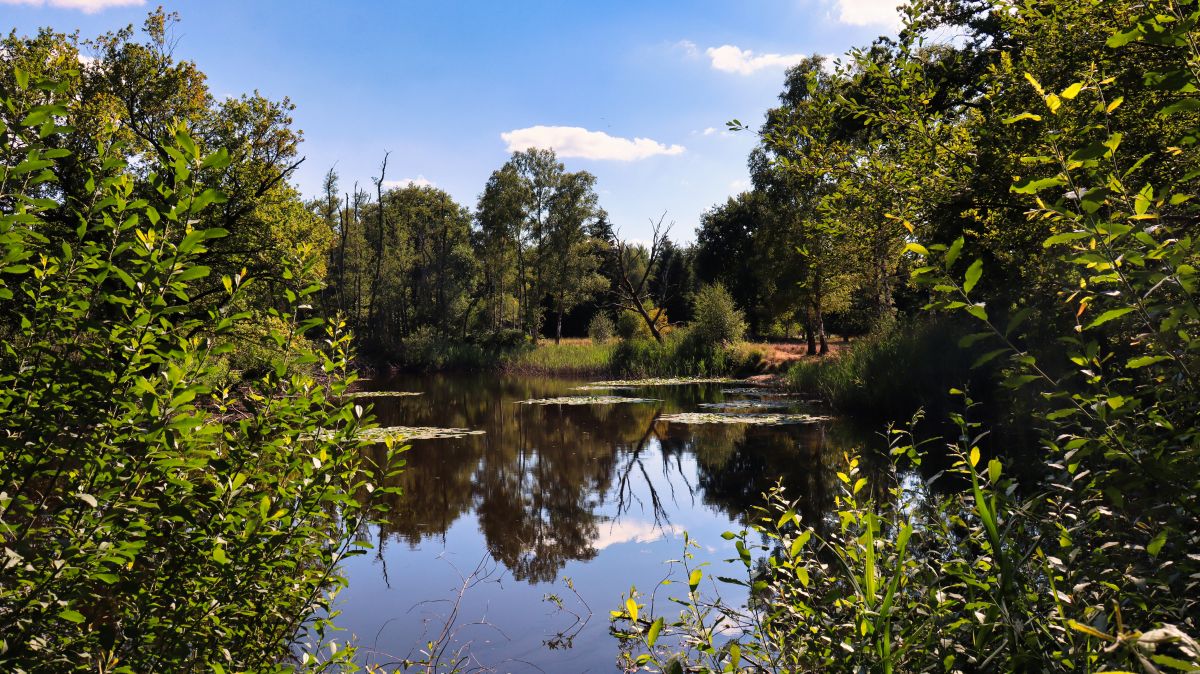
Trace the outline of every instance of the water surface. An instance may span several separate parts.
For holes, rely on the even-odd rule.
[[[659,416],[683,412],[821,413],[794,398],[763,396],[737,390],[741,385],[704,384],[597,391],[575,390],[585,380],[441,375],[365,383],[368,389],[421,392],[421,396],[369,398],[380,425],[459,428],[485,431],[481,435],[413,441],[399,483],[404,495],[391,497],[386,523],[368,532],[376,550],[347,562],[350,585],[340,596],[340,624],[355,635],[369,662],[384,664],[418,656],[429,640],[444,644],[443,662],[465,656],[465,668],[502,672],[616,672],[617,643],[609,634],[608,616],[632,584],[648,592],[670,571],[665,562],[683,554],[683,531],[700,542],[696,559],[722,566],[731,553],[720,533],[745,525],[764,492],[781,479],[811,522],[829,509],[843,448],[861,441],[861,434],[836,421],[799,425],[764,426],[666,423]],[[520,404],[524,400],[613,394],[659,401],[612,404]],[[765,406],[735,409],[738,401],[775,401]]]

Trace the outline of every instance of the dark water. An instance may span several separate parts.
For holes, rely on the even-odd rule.
[[[421,391],[421,397],[371,398],[380,425],[479,429],[484,435],[413,441],[401,482],[405,495],[393,498],[386,524],[370,532],[376,550],[347,562],[350,585],[340,596],[340,624],[356,637],[370,663],[385,664],[418,657],[430,639],[444,643],[443,663],[465,656],[464,668],[503,672],[615,672],[618,644],[609,634],[608,616],[632,584],[649,591],[669,572],[666,562],[683,554],[683,531],[699,542],[697,561],[711,560],[719,573],[733,552],[720,535],[747,522],[763,493],[781,478],[807,518],[818,518],[830,508],[843,448],[862,443],[864,434],[838,422],[780,426],[666,423],[657,419],[662,414],[713,410],[699,405],[747,398],[717,384],[653,387],[617,392],[571,390],[583,381],[558,379],[436,376],[366,384],[379,389]],[[528,398],[609,394],[657,399],[661,402],[599,405],[518,405]],[[801,404],[792,410],[748,410],[818,412]]]

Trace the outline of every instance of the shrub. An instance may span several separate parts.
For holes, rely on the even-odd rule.
[[[850,456],[837,474],[839,496],[832,516],[807,523],[777,490],[751,530],[726,534],[736,547],[740,578],[717,577],[749,590],[745,607],[705,599],[698,589],[708,572],[682,557],[688,588],[679,617],[654,616],[655,604],[632,591],[614,617],[631,665],[676,672],[785,671],[1200,672],[1197,634],[1200,522],[1200,416],[1200,337],[1196,172],[1137,170],[1184,152],[1180,147],[1148,143],[1137,150],[1143,128],[1196,108],[1194,75],[1178,76],[1200,58],[1194,37],[1200,9],[1195,0],[1127,5],[1141,15],[1105,42],[1114,49],[1143,40],[1154,47],[1156,69],[1134,54],[1103,68],[1073,70],[1050,91],[1014,62],[1034,107],[1006,121],[1027,123],[1021,161],[1029,173],[1014,177],[1013,192],[1030,195],[1028,217],[1044,228],[1040,247],[1053,254],[1053,281],[1012,289],[1017,306],[993,301],[981,285],[999,266],[971,250],[970,233],[940,244],[907,243],[916,261],[912,274],[933,299],[929,306],[969,318],[978,330],[959,341],[986,349],[973,363],[1003,362],[1005,390],[1040,402],[1025,423],[1038,429],[1045,461],[1034,481],[1019,485],[1008,457],[986,456],[980,445],[988,434],[972,417],[971,400],[947,416],[956,428],[948,447],[953,466],[932,476],[939,490],[890,468],[871,476]],[[889,453],[917,464],[925,457],[910,434],[889,429]],[[872,76],[893,77],[892,92],[908,89],[911,62],[881,66],[860,61]],[[1060,18],[1045,12],[1077,2],[1015,9],[1018,22],[1046,21],[1057,39]],[[913,118],[926,123],[928,98],[907,96],[887,102],[911,106]],[[1132,117],[1114,113],[1125,99],[1152,108]],[[1195,116],[1180,131],[1179,146],[1195,145]]]
[[[724,346],[715,346],[699,341],[690,328],[673,330],[662,343],[644,339],[622,340],[613,350],[611,360],[611,371],[622,376],[719,376],[750,373],[757,370],[764,356],[757,350],[744,348],[740,345]]]
[[[819,397],[840,411],[881,420],[898,421],[909,417],[919,409],[925,409],[930,416],[940,419],[952,408],[949,388],[967,386],[972,393],[991,402],[997,387],[994,368],[971,368],[981,352],[976,348],[959,348],[958,342],[970,332],[962,323],[944,319],[916,321],[895,325],[886,331],[852,342],[847,349],[835,355],[798,361],[789,368],[787,375],[789,385],[801,392]]]
[[[616,328],[613,322],[605,312],[598,312],[590,321],[588,327],[588,335],[595,343],[602,344],[613,338],[616,332]]]
[[[691,324],[692,336],[700,343],[714,346],[735,344],[743,339],[746,329],[744,313],[737,309],[732,297],[721,283],[704,285],[695,295],[694,306],[694,318]]]
[[[213,360],[230,346],[222,341],[246,316],[234,310],[250,279],[225,277],[223,301],[198,304],[193,289],[210,271],[197,262],[222,229],[192,230],[202,208],[222,196],[195,183],[202,167],[220,169],[228,157],[223,151],[203,157],[182,129],[164,147],[173,160],[141,181],[154,165],[128,171],[118,156],[102,155],[90,164],[56,145],[69,103],[51,99],[61,89],[39,81],[37,95],[48,102],[23,109],[19,97],[0,91],[0,109],[9,128],[0,134],[0,284],[0,527],[0,667],[5,671],[294,671],[294,654],[320,648],[333,608],[330,592],[342,583],[337,564],[354,551],[353,536],[371,514],[365,502],[351,498],[390,473],[389,467],[366,464],[355,436],[366,420],[360,407],[340,401],[349,381],[348,337],[339,326],[308,317],[306,305],[318,290],[304,268],[290,268],[286,310],[271,309],[270,335],[280,354],[255,380],[236,388],[211,388]],[[73,182],[57,183],[60,164],[69,161]],[[321,332],[323,350],[312,350],[303,335]],[[18,89],[29,79],[17,71]],[[87,182],[85,195],[70,191]]]
[[[624,340],[641,339],[653,340],[653,336],[643,317],[638,313],[632,310],[624,309],[618,315],[616,326],[616,334]],[[669,333],[669,319],[664,311],[658,318],[656,325],[662,335]],[[651,316],[655,315],[657,309],[650,305],[647,309]]]

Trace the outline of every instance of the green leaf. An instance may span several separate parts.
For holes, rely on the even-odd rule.
[[[1136,307],[1121,307],[1123,308],[1112,309],[1104,312],[1089,324],[1086,329],[1092,329],[1130,313],[1134,311]]]
[[[982,259],[976,259],[967,270],[964,277],[963,289],[965,293],[970,293],[981,278],[983,265]]]
[[[1025,112],[1014,116],[1003,119],[1003,124],[1012,124],[1023,120],[1040,121],[1042,120],[1042,116],[1027,112]]]
[[[1024,75],[1025,79],[1032,85],[1039,95],[1044,95],[1044,89],[1032,74],[1025,72]]]
[[[1029,178],[1018,179],[1011,188],[1011,192],[1022,194],[1034,194],[1048,188],[1062,186],[1066,184],[1066,179],[1060,175],[1039,179]]]
[[[1083,82],[1077,82],[1069,86],[1060,93],[1061,98],[1068,100],[1074,99],[1082,90],[1083,86]]]
[[[984,321],[988,321],[988,315],[983,304],[975,304],[964,307],[964,311],[978,319]]]
[[[1157,557],[1161,550],[1164,546],[1168,536],[1167,530],[1163,529],[1146,545],[1146,552],[1152,557]]]
[[[211,555],[213,560],[221,564],[228,564],[230,561],[227,556],[225,550],[219,546],[213,548]]]
[[[208,266],[198,265],[186,269],[174,278],[179,281],[184,282],[208,276],[211,270]]]
[[[1055,245],[1085,238],[1093,236],[1091,232],[1083,231],[1077,231],[1058,234],[1049,237],[1043,241],[1043,248],[1049,248]]]
[[[976,447],[972,447],[969,453],[969,462],[972,467],[978,466],[977,465],[980,460],[980,450]]]
[[[987,363],[1001,355],[1009,352],[1009,348],[1001,348],[986,353],[977,358],[971,366],[972,369],[977,368]]]
[[[1188,662],[1168,655],[1160,654],[1150,655],[1150,659],[1157,664],[1165,666],[1181,672],[1196,672],[1198,667],[1196,662]]]
[[[1160,110],[1158,114],[1163,117],[1182,112],[1188,112],[1200,110],[1200,99],[1192,98],[1187,98],[1175,102],[1164,107]]]
[[[646,639],[647,643],[651,647],[655,645],[664,623],[664,618],[659,616],[652,624],[648,631]]]
[[[201,168],[206,169],[223,169],[231,163],[231,159],[228,152],[225,148],[221,148],[205,157],[201,164]]]
[[[1000,478],[1002,470],[1002,463],[997,459],[990,459],[988,466],[988,473],[989,481],[994,483]]]
[[[959,257],[964,244],[964,238],[960,236],[961,237],[956,238],[947,251],[945,260],[947,268],[951,267]]]
[[[923,245],[915,243],[909,243],[905,244],[905,250],[913,252],[923,256],[928,256],[929,252]]]
[[[1126,364],[1126,368],[1135,369],[1145,367],[1159,362],[1173,359],[1169,356],[1158,355],[1160,356],[1143,356],[1130,359]]]
[[[59,616],[73,623],[82,623],[85,621],[85,617],[77,611],[69,609],[65,609],[59,613]]]
[[[701,569],[694,569],[689,576],[689,588],[694,591],[698,586],[703,576],[703,573]]]
[[[636,623],[638,616],[638,606],[634,599],[631,597],[625,601],[625,607],[631,621]]]
[[[1143,30],[1139,25],[1122,32],[1117,33],[1108,38],[1106,45],[1112,48],[1117,48],[1122,47],[1132,42],[1141,38],[1143,34]]]
[[[993,332],[978,332],[960,338],[958,342],[958,346],[965,349],[973,346],[978,342],[993,336]]]

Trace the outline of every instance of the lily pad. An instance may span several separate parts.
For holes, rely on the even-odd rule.
[[[632,403],[643,403],[662,402],[657,399],[616,396],[566,396],[558,397],[524,400],[517,404],[556,405],[602,405]]]
[[[648,378],[635,380],[618,380],[594,382],[586,385],[574,387],[575,390],[606,390],[627,389],[641,387],[693,385],[700,384],[731,384],[744,383],[744,380],[727,378]]]
[[[742,409],[786,409],[796,407],[799,403],[795,400],[771,400],[750,399],[746,400],[727,400],[722,402],[712,403],[702,403],[697,406],[706,409],[719,410]]]
[[[422,427],[411,427],[398,426],[367,429],[359,433],[359,439],[370,442],[424,440],[431,439],[456,438],[474,435],[482,435],[486,432],[481,430],[454,428]]]
[[[344,397],[353,398],[372,397],[407,397],[424,395],[422,392],[400,391],[356,391],[346,393]]]
[[[774,388],[752,387],[743,387],[741,388],[731,388],[722,390],[723,395],[734,395],[754,397],[797,397],[801,395],[800,393]]]
[[[693,412],[664,415],[658,417],[658,421],[670,423],[693,424],[728,424],[773,425],[808,424],[829,421],[832,417],[801,414],[742,414],[723,412],[713,412],[709,413]]]

